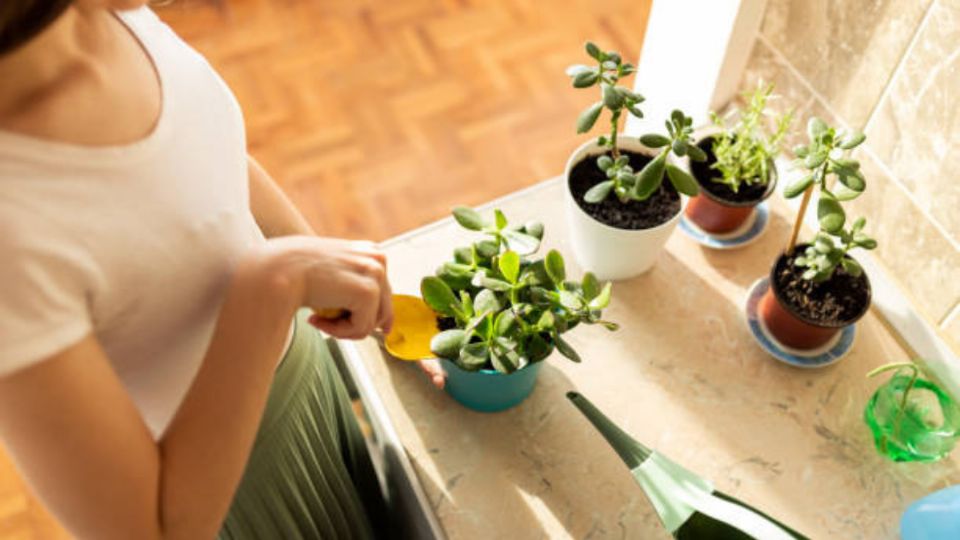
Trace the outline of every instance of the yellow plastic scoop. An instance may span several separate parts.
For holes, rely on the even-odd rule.
[[[437,315],[421,298],[416,296],[395,294],[393,298],[394,322],[391,332],[384,338],[384,346],[390,354],[401,360],[416,361],[435,357],[430,348],[431,339],[440,331],[437,327]]]
[[[394,294],[392,298],[394,313],[394,323],[391,331],[383,340],[385,348],[393,356],[399,359],[409,361],[417,361],[431,358],[435,356],[430,349],[430,343],[434,335],[438,333],[436,314],[420,297],[410,295]],[[342,309],[330,308],[315,310],[316,315],[328,319],[336,319],[349,316],[348,312]]]

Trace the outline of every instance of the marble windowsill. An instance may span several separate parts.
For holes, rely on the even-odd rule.
[[[865,373],[879,364],[910,358],[872,311],[861,321],[853,352],[838,364],[821,370],[800,370],[776,363],[753,342],[742,315],[743,296],[753,281],[764,274],[790,231],[784,208],[775,202],[770,228],[758,242],[739,251],[715,252],[703,249],[677,230],[653,271],[634,279],[615,283],[613,301],[605,317],[621,323],[623,329],[612,334],[599,327],[579,328],[567,335],[585,359],[577,365],[556,355],[550,358],[531,397],[515,409],[492,415],[467,410],[433,388],[414,365],[389,359],[372,339],[356,345],[441,524],[450,538],[668,538],[650,505],[617,456],[564,396],[568,390],[578,389],[633,436],[715,483],[717,488],[754,504],[813,538],[896,538],[901,511],[914,499],[960,480],[960,462],[956,456],[936,464],[892,464],[877,455],[861,417],[864,404],[879,382],[865,380]],[[397,292],[416,293],[420,278],[433,270],[471,236],[448,219],[384,243],[390,259],[390,277]],[[545,249],[556,247],[568,255],[561,183],[551,180],[497,202],[512,222],[539,218],[546,226]],[[571,256],[567,257],[570,275],[580,272]]]

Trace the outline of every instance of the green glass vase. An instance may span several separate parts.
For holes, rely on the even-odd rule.
[[[878,388],[869,400],[864,412],[864,420],[873,435],[877,451],[882,455],[896,462],[933,462],[941,459],[951,452],[960,434],[960,409],[952,398],[935,383],[919,377],[919,369],[913,363],[888,364],[871,372],[870,376],[893,369],[898,370],[889,380]]]

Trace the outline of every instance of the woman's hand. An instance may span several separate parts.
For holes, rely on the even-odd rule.
[[[275,277],[294,290],[293,297],[302,305],[318,310],[340,309],[349,315],[335,319],[311,318],[311,324],[334,337],[346,339],[359,339],[365,337],[378,328],[389,333],[393,320],[391,289],[386,272],[386,256],[370,242],[333,239],[304,236],[272,238],[253,259],[253,265]]]
[[[446,374],[439,360],[435,358],[419,361],[418,364],[422,370],[430,380],[433,385],[440,389],[444,388],[446,378]]]

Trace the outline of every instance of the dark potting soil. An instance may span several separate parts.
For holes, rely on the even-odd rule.
[[[456,321],[453,317],[437,317],[436,322],[437,329],[441,332],[447,330],[453,329],[457,328]]]
[[[706,137],[697,144],[707,154],[707,160],[702,162],[690,161],[691,172],[702,188],[721,200],[739,203],[760,202],[768,190],[768,184],[751,184],[741,183],[739,190],[735,193],[728,185],[712,180],[721,178],[721,173],[712,167],[717,161],[716,157],[712,150],[714,137]]]
[[[573,167],[568,180],[572,194],[580,207],[589,215],[604,224],[621,229],[636,230],[652,228],[667,222],[680,211],[680,197],[665,175],[661,186],[651,197],[644,201],[631,200],[626,203],[621,202],[612,192],[604,201],[595,204],[587,203],[583,200],[583,195],[595,185],[607,179],[605,173],[596,165],[597,155],[583,159]],[[622,155],[627,155],[634,170],[639,172],[652,159],[642,154],[623,150]]]
[[[836,269],[830,279],[819,283],[801,278],[804,268],[795,265],[794,261],[804,250],[806,246],[800,245],[795,248],[793,255],[779,257],[774,272],[777,290],[781,293],[780,298],[785,300],[793,310],[804,319],[824,325],[837,327],[846,325],[855,320],[867,309],[870,298],[869,284],[864,274],[858,277],[851,276],[841,266]]]

